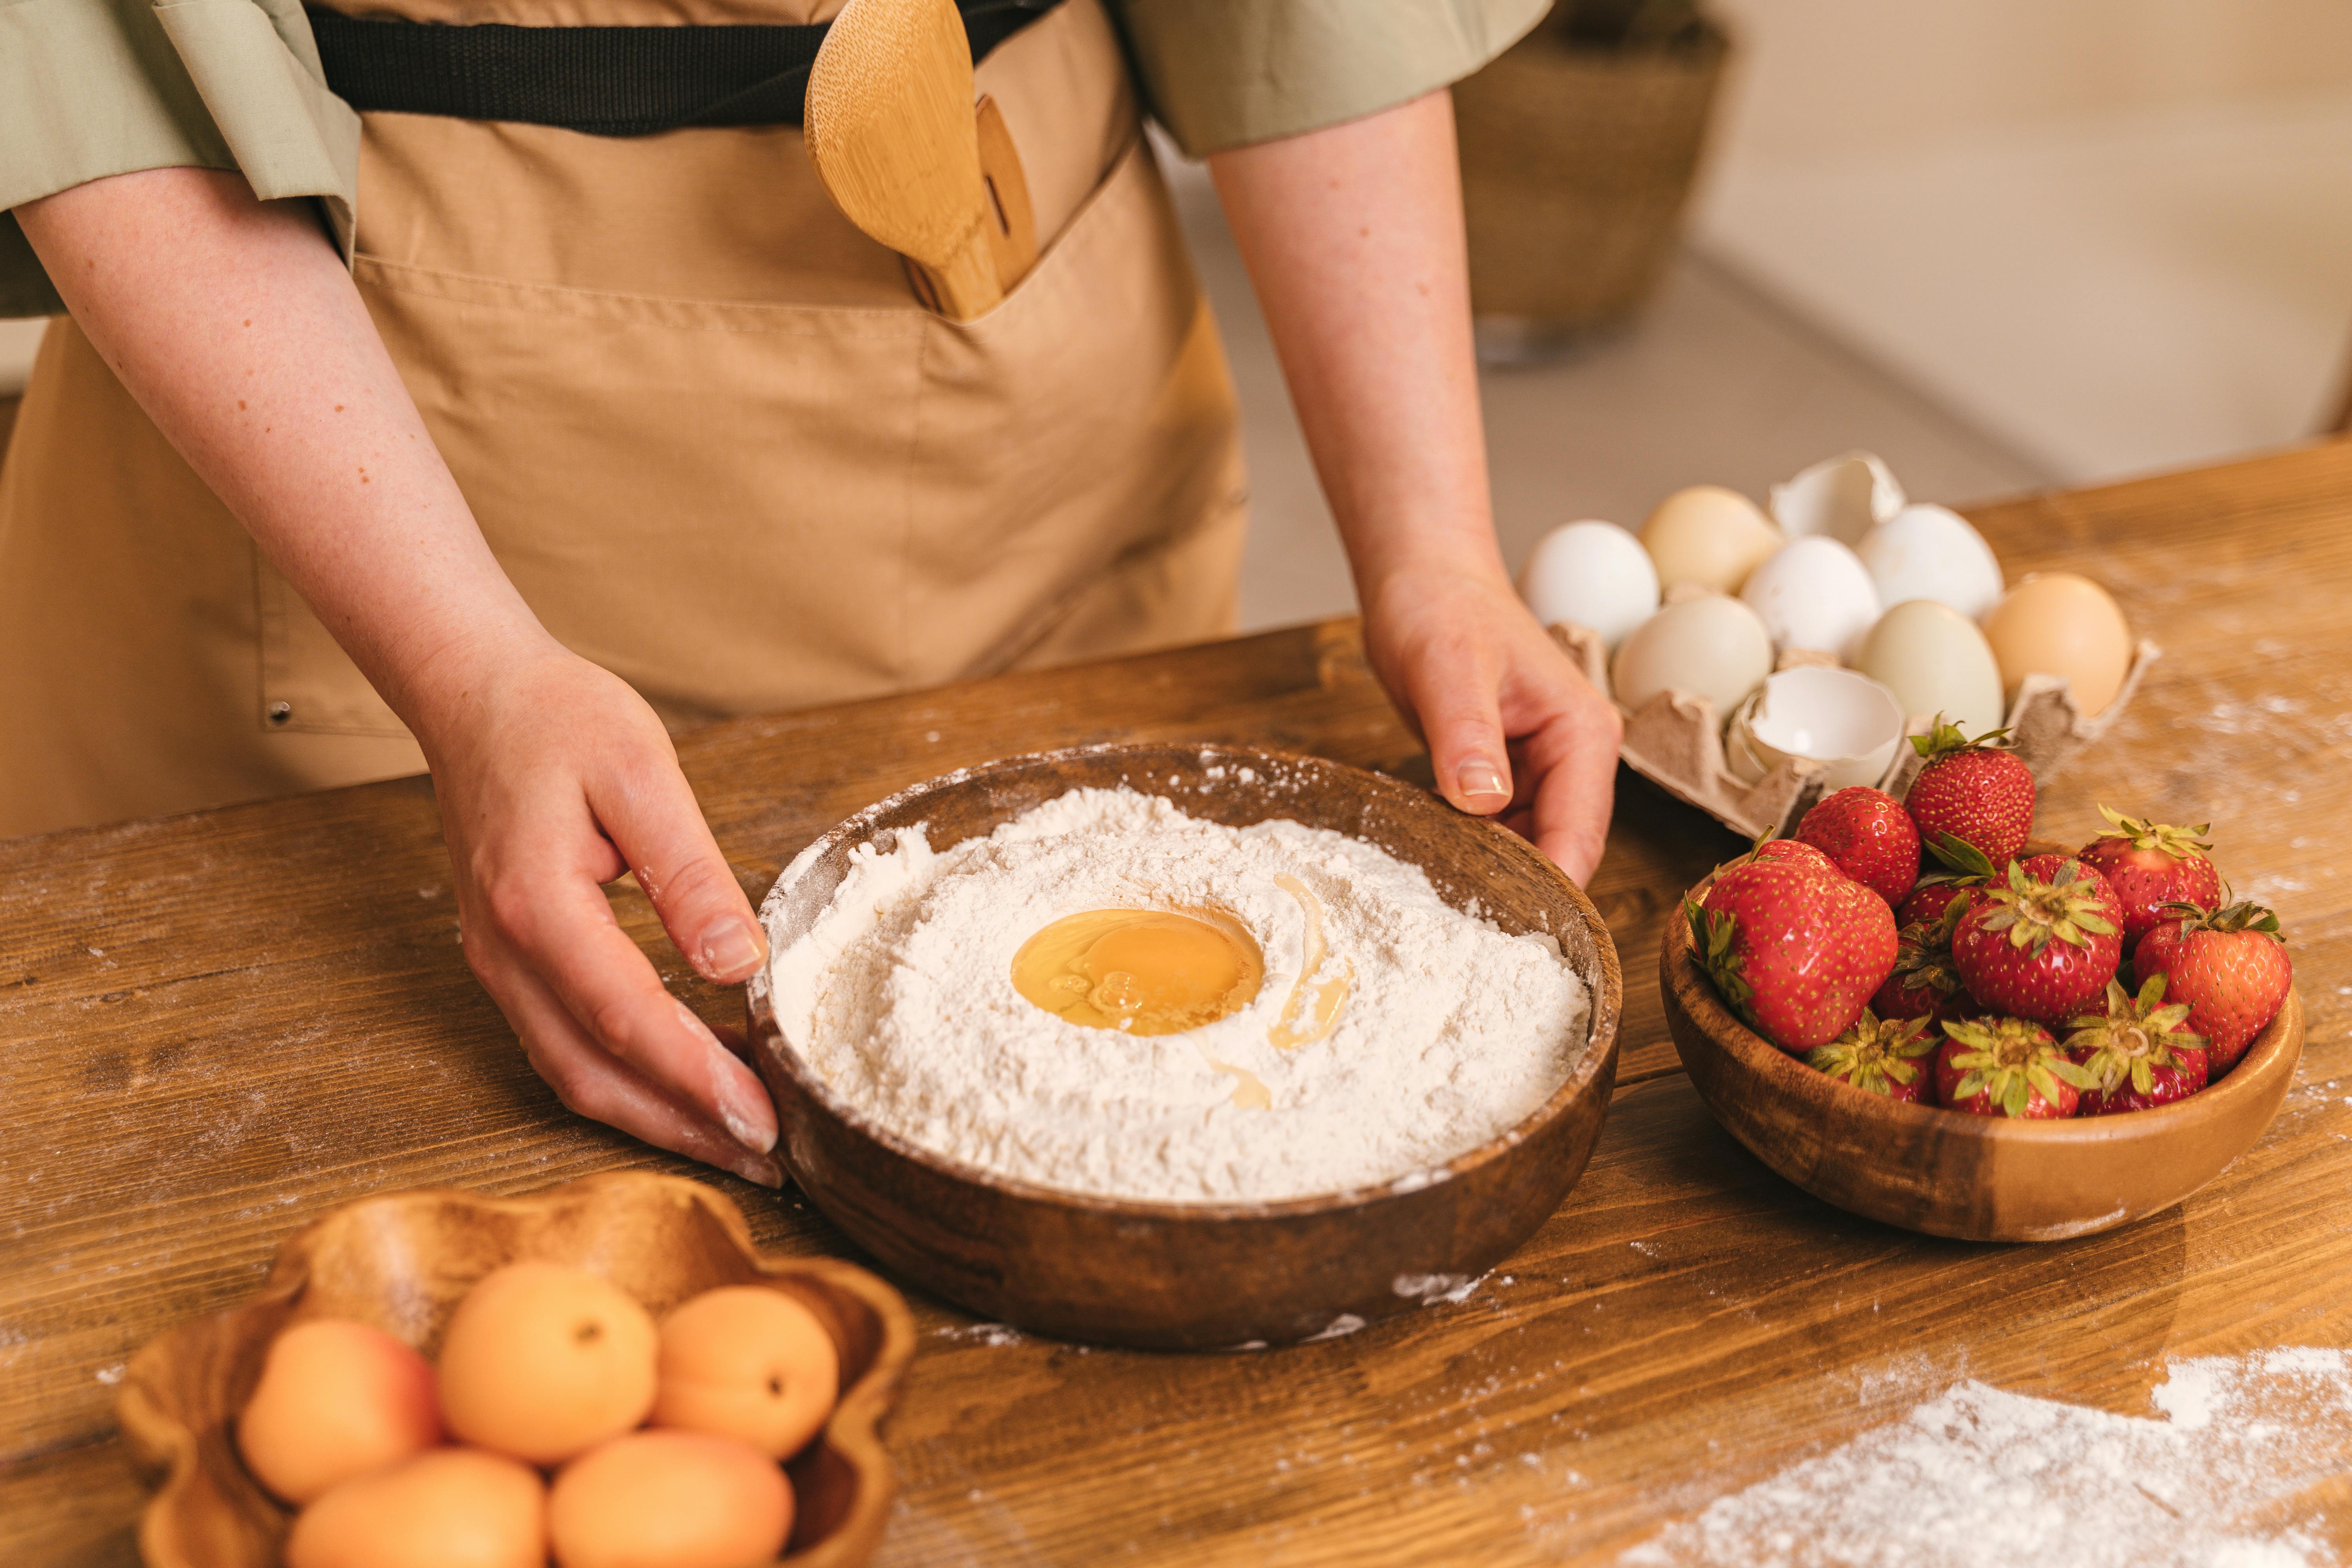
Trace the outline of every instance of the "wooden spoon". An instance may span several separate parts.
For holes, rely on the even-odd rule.
[[[819,178],[838,206],[859,228],[924,268],[944,314],[961,321],[981,315],[1003,298],[990,235],[994,214],[982,171],[974,114],[974,85],[969,42],[952,0],[850,0],[832,23],[810,71],[804,118],[804,137]]]

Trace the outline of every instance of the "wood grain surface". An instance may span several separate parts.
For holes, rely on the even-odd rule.
[[[1593,895],[1626,959],[1621,1084],[1591,1166],[1554,1221],[1472,1290],[1350,1336],[1264,1355],[1174,1356],[1077,1349],[977,1324],[918,1296],[919,1350],[887,1436],[903,1487],[883,1563],[1520,1563],[1607,1560],[1727,1493],[1898,1415],[1960,1377],[2143,1415],[2167,1358],[2285,1345],[2352,1346],[2352,667],[2344,629],[2352,581],[2352,445],[2336,443],[2217,468],[1975,510],[2012,574],[2063,565],[2105,581],[2168,655],[2115,731],[2045,790],[2040,830],[2075,842],[2095,831],[2100,799],[2175,823],[2209,820],[2237,889],[2277,905],[2309,1006],[2306,1059],[2278,1121],[2245,1157],[2187,1204],[2123,1229],[2071,1242],[2005,1248],[1921,1237],[1839,1213],[1772,1175],[1710,1120],[1678,1069],[1647,962],[1677,894],[1738,846],[1706,819],[1629,780]],[[561,1111],[463,966],[430,790],[412,781],[0,846],[0,1562],[28,1566],[129,1563],[140,1492],[113,1429],[112,1394],[131,1352],[170,1324],[253,1293],[281,1236],[330,1206],[368,1194],[443,1184],[514,1194],[604,1168],[683,1166]],[[721,844],[755,893],[802,843],[884,793],[952,766],[1046,746],[1116,738],[1227,741],[1304,751],[1426,778],[1417,750],[1368,676],[1353,625],[1342,621],[1209,647],[714,727],[680,746]],[[704,1173],[745,1207],[761,1247],[834,1254],[845,1244],[800,1201]],[[693,982],[626,883],[612,902],[672,983],[713,1021],[732,1022],[740,1000]],[[2320,1538],[2352,1555],[2352,1487],[2297,1505]]]

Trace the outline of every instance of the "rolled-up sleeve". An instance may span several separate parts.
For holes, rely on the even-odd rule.
[[[1533,27],[1549,7],[1550,0],[1112,0],[1153,113],[1192,157],[1319,129],[1412,100],[1477,70]]]
[[[96,179],[155,167],[189,166],[241,171],[260,198],[317,197],[338,242],[348,254],[356,195],[359,125],[357,116],[326,88],[309,22],[294,0],[0,0],[0,210]],[[0,316],[52,314],[64,309],[10,212],[0,219]]]

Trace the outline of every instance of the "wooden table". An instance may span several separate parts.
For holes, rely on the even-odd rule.
[[[2186,1205],[2118,1233],[2041,1247],[1969,1247],[1885,1228],[1831,1210],[1773,1177],[1713,1125],[1682,1078],[1660,1017],[1651,955],[1679,890],[1738,846],[1709,822],[1629,778],[1595,892],[1628,973],[1621,1085],[1592,1165],[1559,1215],[1470,1295],[1339,1340],[1262,1355],[1157,1357],[1034,1341],[918,1300],[922,1344],[890,1431],[905,1492],[883,1560],[891,1563],[1518,1563],[1603,1556],[1792,1461],[1894,1416],[1959,1376],[2142,1415],[2165,1357],[2352,1342],[2352,444],[2328,445],[2225,468],[1988,507],[1973,513],[2014,574],[2064,565],[2103,579],[2168,654],[2112,736],[2045,792],[2041,830],[2074,841],[2092,834],[2100,798],[2172,822],[2215,820],[2224,869],[2285,920],[2312,1024],[2302,1080],[2263,1142]],[[0,844],[0,1562],[25,1566],[127,1562],[141,1492],[114,1440],[110,1386],[134,1349],[174,1321],[233,1302],[257,1286],[278,1237],[314,1214],[365,1194],[435,1183],[520,1191],[610,1167],[678,1163],[561,1110],[464,968],[431,794],[408,780],[183,818]],[[1160,655],[716,727],[680,747],[721,844],[755,893],[804,840],[873,797],[943,769],[1022,750],[1108,738],[1220,739],[1295,748],[1425,777],[1421,759],[1367,673],[1352,623],[1339,622]],[[845,1245],[803,1202],[699,1172],[744,1205],[765,1247],[836,1252]],[[736,1018],[739,999],[693,983],[632,891],[613,901],[667,975],[711,1019]],[[2325,1527],[2352,1547],[2352,1485]]]

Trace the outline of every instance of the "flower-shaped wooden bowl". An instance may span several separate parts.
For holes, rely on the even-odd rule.
[[[451,1189],[410,1191],[363,1200],[332,1211],[285,1240],[263,1291],[244,1305],[181,1325],[144,1347],[130,1364],[118,1402],[119,1422],[135,1457],[162,1480],[141,1521],[140,1549],[150,1568],[272,1568],[292,1516],[247,1473],[233,1447],[232,1424],[254,1390],[269,1342],[289,1322],[333,1316],[372,1322],[430,1355],[460,1297],[484,1274],[512,1260],[548,1259],[588,1267],[634,1295],[657,1316],[697,1292],[722,1285],[763,1284],[801,1300],[828,1327],[840,1356],[842,1395],[823,1434],[788,1465],[798,1510],[785,1561],[795,1568],[847,1568],[868,1560],[879,1545],[895,1490],[894,1472],[876,1430],[914,1349],[913,1321],[898,1294],[865,1270],[833,1259],[761,1256],[735,1205],[714,1190],[682,1177],[628,1172],[605,1173],[510,1199]]]
[[[1843,1209],[1916,1231],[1974,1241],[2053,1241],[2113,1229],[2179,1203],[2213,1178],[2257,1140],[2277,1113],[2303,1054],[2304,1016],[2300,994],[2291,991],[2281,1010],[2228,1076],[2187,1100],[2147,1110],[2062,1121],[2015,1121],[1899,1102],[1846,1085],[1805,1065],[1741,1023],[1721,1002],[1694,953],[1686,921],[1670,920],[1659,953],[1659,982],[1669,1028],[1692,1082],[1712,1115],[1755,1155],[1797,1186]]]
[[[1267,1203],[1183,1204],[1096,1198],[1007,1179],[927,1151],[838,1099],[780,1035],[764,973],[749,988],[753,1058],[778,1104],[782,1160],[814,1204],[887,1267],[974,1312],[1062,1338],[1160,1349],[1210,1349],[1286,1343],[1340,1331],[1423,1303],[1434,1279],[1472,1279],[1509,1254],[1553,1213],[1582,1171],[1601,1127],[1613,1079],[1622,985],[1606,924],[1580,890],[1528,842],[1409,784],[1320,759],[1215,746],[1119,745],[1019,757],[932,780],[869,807],[833,829],[779,879],[761,912],[778,951],[811,926],[838,887],[852,849],[919,823],[936,849],[981,834],[1076,787],[1127,787],[1171,798],[1191,815],[1238,826],[1281,817],[1359,837],[1425,870],[1440,897],[1515,932],[1549,931],[1586,982],[1592,999],[1587,1047],[1559,1089],[1517,1126],[1435,1168],[1345,1193]]]

